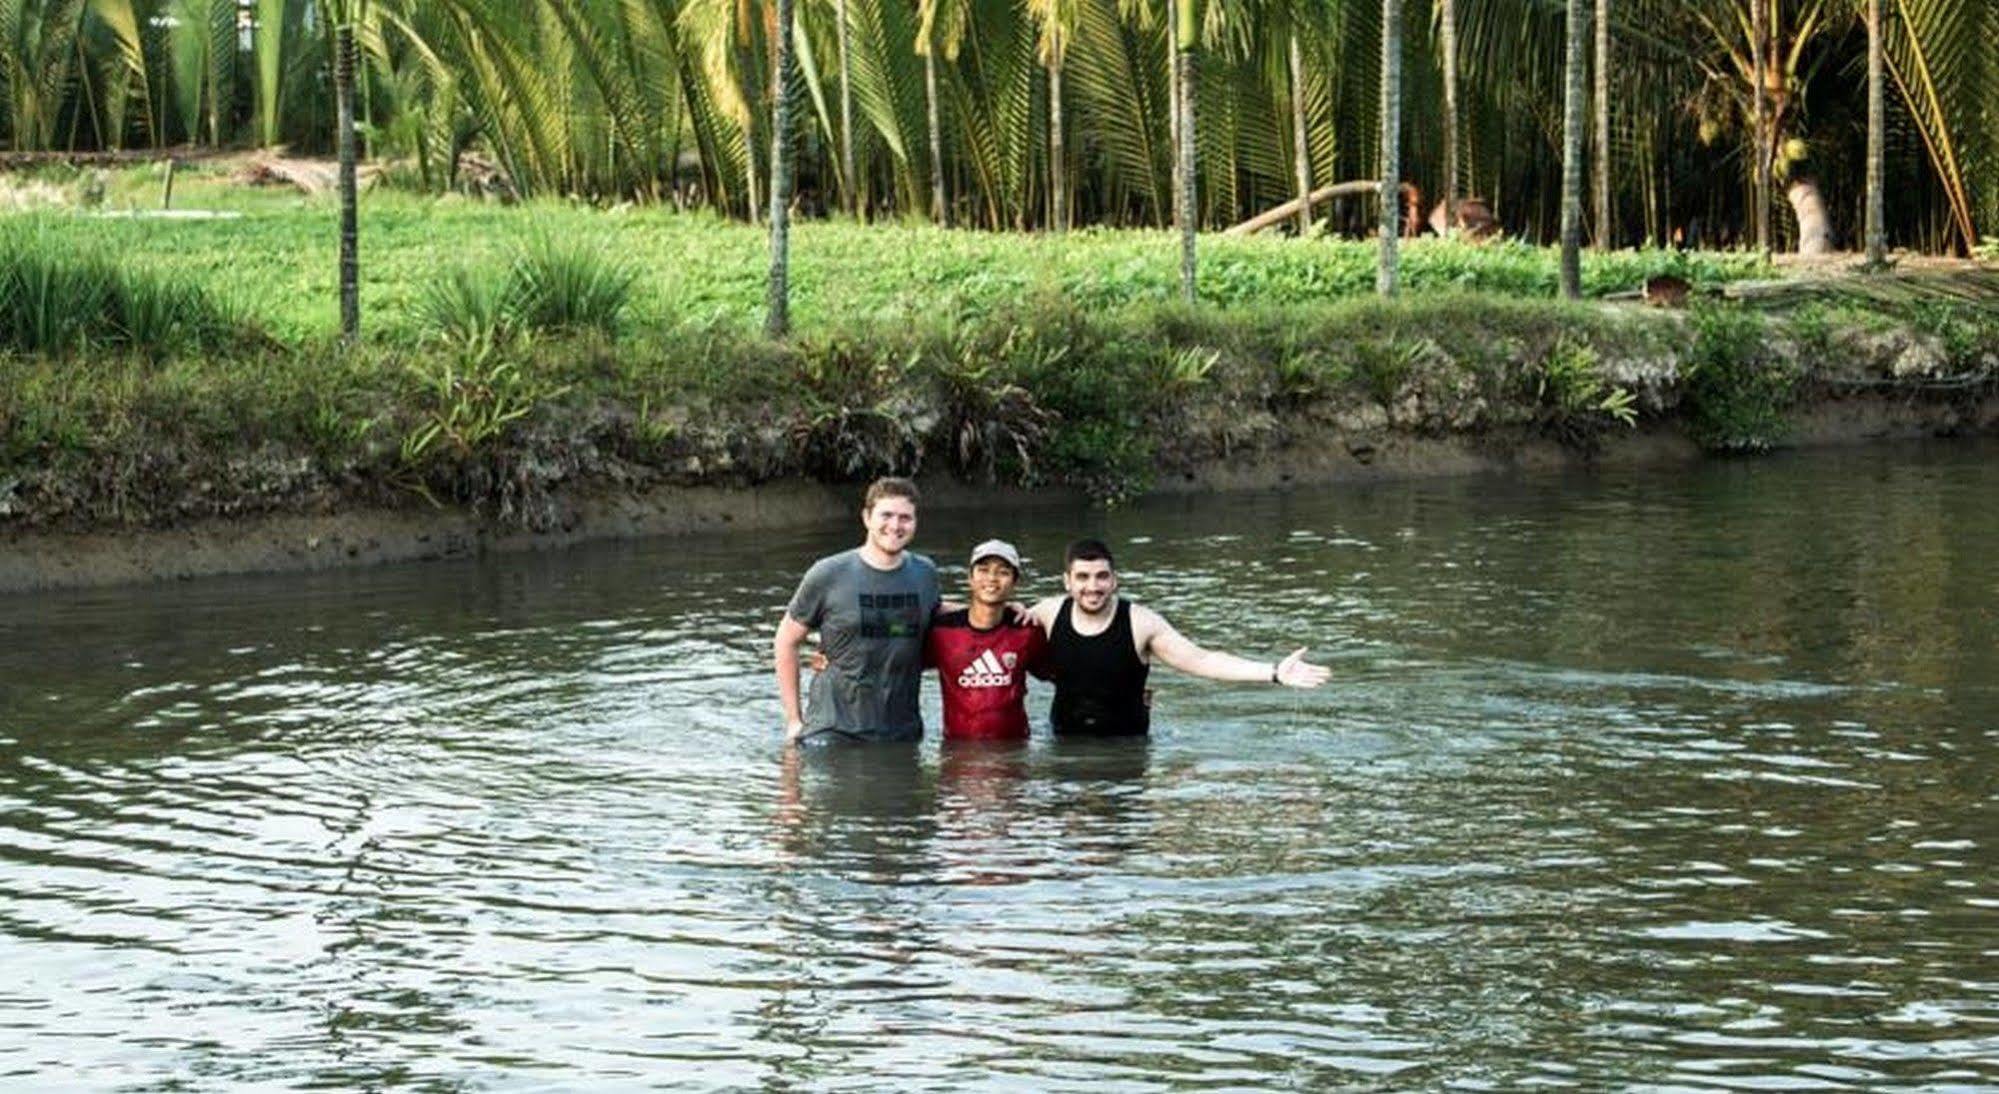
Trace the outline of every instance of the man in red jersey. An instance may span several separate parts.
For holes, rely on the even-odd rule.
[[[1042,627],[1029,617],[1016,620],[1009,607],[1021,570],[1020,555],[1010,543],[991,539],[973,549],[970,562],[969,607],[935,615],[925,639],[924,662],[939,669],[946,740],[1026,740],[1030,732],[1025,706],[1026,678],[1030,671],[1039,674],[1041,656],[1048,640]]]

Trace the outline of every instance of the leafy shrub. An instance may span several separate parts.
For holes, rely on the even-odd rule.
[[[1712,451],[1766,451],[1782,439],[1787,427],[1785,414],[1795,395],[1797,377],[1794,370],[1771,353],[1762,318],[1754,312],[1724,305],[1705,305],[1692,312],[1696,336],[1685,379],[1690,431],[1698,443]]]
[[[1545,423],[1563,442],[1594,451],[1604,430],[1612,421],[1635,427],[1637,417],[1633,392],[1612,385],[1602,376],[1598,351],[1588,342],[1565,333],[1558,338],[1547,354],[1526,372]]]

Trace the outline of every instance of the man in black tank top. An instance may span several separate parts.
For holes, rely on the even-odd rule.
[[[1182,672],[1214,680],[1268,683],[1299,688],[1319,688],[1329,677],[1329,669],[1304,661],[1304,648],[1277,662],[1255,661],[1195,645],[1155,612],[1117,596],[1117,578],[1110,551],[1100,540],[1084,539],[1069,546],[1065,561],[1064,584],[1069,596],[1043,599],[1032,611],[1050,635],[1045,660],[1055,687],[1051,716],[1054,733],[1104,736],[1143,735],[1149,731],[1149,703],[1146,685],[1152,656]]]

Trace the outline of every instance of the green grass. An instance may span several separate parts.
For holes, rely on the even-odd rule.
[[[636,273],[621,326],[640,335],[686,324],[759,327],[768,259],[764,229],[696,213],[628,208],[608,210],[556,202],[514,207],[372,190],[363,197],[360,237],[364,336],[381,344],[406,344],[422,336],[436,283],[460,266],[506,268],[536,236],[590,242]],[[996,315],[1039,299],[1063,299],[1087,309],[1107,310],[1177,300],[1177,239],[1165,232],[1090,230],[1057,237],[938,230],[927,225],[806,222],[793,228],[793,316],[801,332],[875,319],[893,323]],[[329,338],[336,327],[336,240],[333,204],[280,188],[249,188],[226,183],[210,167],[181,170],[174,206],[240,212],[235,220],[165,220],[39,212],[10,214],[16,219],[58,222],[65,238],[110,249],[233,300],[250,320],[281,341],[296,344]],[[1376,252],[1373,242],[1209,237],[1201,239],[1201,298],[1222,307],[1305,304],[1372,293]],[[1403,248],[1403,285],[1412,296],[1447,290],[1552,298],[1558,281],[1555,251],[1516,244],[1477,245],[1418,239]],[[1770,273],[1753,255],[1622,252],[1585,258],[1585,288],[1591,295],[1634,289],[1650,274],[1671,271],[1704,286]],[[143,168],[116,173],[102,208],[149,208],[157,204],[157,170]]]

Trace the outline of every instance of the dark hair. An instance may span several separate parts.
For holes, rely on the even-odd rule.
[[[914,482],[909,479],[900,477],[884,477],[874,481],[869,487],[864,498],[863,513],[871,512],[877,503],[884,498],[891,497],[907,498],[914,506],[919,500],[918,490]]]
[[[1065,571],[1077,561],[1105,561],[1114,571],[1115,562],[1107,545],[1101,539],[1085,538],[1071,542],[1065,553]]]

